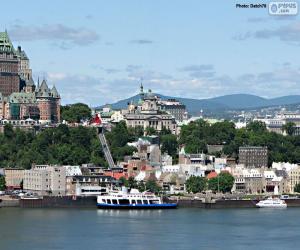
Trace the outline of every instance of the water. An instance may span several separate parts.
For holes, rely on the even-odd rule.
[[[193,209],[129,211],[86,209],[35,209],[0,208],[0,250],[36,249],[41,250],[64,249],[71,250],[82,249],[86,250],[94,249],[175,249],[299,249],[300,243],[300,209],[295,208],[281,209],[221,209],[215,210]]]

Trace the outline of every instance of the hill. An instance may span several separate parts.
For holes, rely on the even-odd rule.
[[[280,97],[269,99],[261,97],[255,95],[245,94],[237,94],[227,95],[206,99],[197,99],[177,97],[166,96],[159,94],[155,94],[164,100],[167,99],[174,98],[180,101],[186,105],[187,109],[190,113],[198,113],[202,109],[205,111],[220,111],[231,110],[244,109],[265,107],[287,105],[300,103],[300,95],[293,95]],[[139,99],[139,95],[136,95],[129,98],[124,99],[112,104],[111,104],[113,109],[121,109],[126,108],[128,103],[132,101],[136,103]]]

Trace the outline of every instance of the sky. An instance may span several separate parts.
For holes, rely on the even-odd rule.
[[[29,57],[35,80],[45,78],[50,86],[55,85],[61,95],[63,104],[82,102],[95,106],[113,102],[138,94],[141,78],[145,89],[165,95],[201,99],[230,94],[243,93],[257,95],[268,98],[286,95],[300,94],[300,22],[299,15],[278,17],[270,16],[267,9],[244,9],[236,8],[236,3],[250,3],[245,1],[151,0],[77,0],[69,0],[33,1],[16,0],[2,2],[0,15],[0,30],[7,30],[15,46],[21,45]],[[268,0],[254,3],[269,3]]]

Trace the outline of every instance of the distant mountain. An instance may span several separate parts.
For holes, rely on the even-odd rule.
[[[300,95],[293,95],[280,97],[269,99],[263,98],[255,95],[245,94],[235,94],[222,96],[206,99],[196,99],[177,97],[166,96],[158,94],[154,94],[164,100],[174,98],[180,101],[186,105],[188,111],[194,114],[199,113],[202,108],[205,111],[220,111],[231,110],[244,109],[265,107],[287,105],[300,103]],[[136,103],[140,97],[138,94],[129,98],[121,100],[115,103],[111,104],[113,109],[121,109],[126,108],[128,104],[132,101]]]

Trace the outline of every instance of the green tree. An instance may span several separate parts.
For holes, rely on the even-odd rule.
[[[147,190],[153,193],[157,193],[156,194],[160,192],[161,190],[161,189],[158,185],[155,180],[148,180],[148,182],[147,180],[145,184],[146,190]]]
[[[128,187],[128,180],[124,177],[123,176],[119,178],[119,182],[120,186],[123,186]]]
[[[230,174],[226,172],[221,172],[217,177],[209,179],[208,182],[208,189],[215,191],[219,191],[223,193],[230,192],[233,186],[234,182],[234,177]]]
[[[293,122],[288,122],[282,126],[282,130],[288,134],[288,135],[292,136],[294,134],[295,130],[295,128],[296,124]]]
[[[15,134],[14,133],[13,126],[10,124],[5,124],[4,127],[4,136],[6,139],[10,139],[14,137]]]
[[[300,193],[300,183],[299,183],[295,185],[294,188],[294,192]]]
[[[138,188],[138,185],[137,181],[133,178],[135,177],[130,176],[128,179],[128,187],[131,188]]]
[[[6,187],[5,177],[4,176],[0,176],[0,191],[4,191]]]
[[[197,176],[191,176],[186,182],[186,188],[189,193],[198,193],[203,191],[206,187],[207,182],[206,178]]]
[[[152,127],[147,127],[145,131],[147,133],[145,134],[149,136],[152,135],[156,135],[157,134],[156,130]]]
[[[177,153],[178,146],[177,137],[175,135],[171,134],[165,134],[167,135],[162,135],[160,139],[161,146],[161,150],[164,154],[165,152],[167,153],[173,157],[173,158],[176,157]]]
[[[253,121],[249,123],[248,123],[246,127],[247,130],[250,131],[257,133],[262,133],[267,131],[266,126],[267,125],[263,122],[259,121]]]
[[[75,103],[77,104],[73,104],[61,107],[61,119],[70,122],[75,122],[79,123],[82,120],[86,120],[91,118],[91,110],[88,106],[88,105],[81,103]]]

